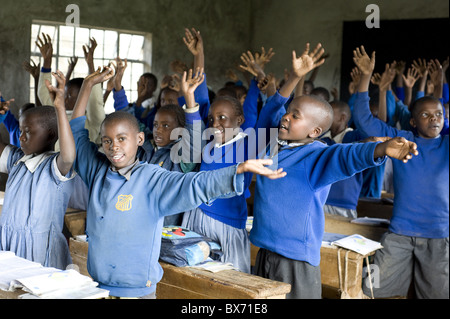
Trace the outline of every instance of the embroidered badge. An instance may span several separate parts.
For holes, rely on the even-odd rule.
[[[164,163],[164,161],[161,161],[159,164],[160,167],[162,167]]]
[[[132,202],[133,196],[131,195],[119,195],[118,197],[118,201],[116,204],[116,209],[123,212],[124,211],[128,211],[130,210],[132,206]]]

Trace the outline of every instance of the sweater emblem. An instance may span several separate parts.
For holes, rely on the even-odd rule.
[[[118,200],[115,206],[117,210],[124,212],[125,211],[129,211],[132,207],[132,202],[133,196],[131,195],[119,195],[118,198]]]

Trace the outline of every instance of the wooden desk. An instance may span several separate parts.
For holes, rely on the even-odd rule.
[[[156,295],[158,299],[276,299],[283,299],[287,293],[291,291],[291,286],[288,284],[267,279],[232,270],[228,270],[214,273],[205,270],[186,267],[177,267],[160,261],[160,263],[164,271],[163,279],[158,283]],[[73,263],[78,265],[81,274],[88,275],[86,266],[87,258],[88,244],[71,238],[69,245],[72,257]]]

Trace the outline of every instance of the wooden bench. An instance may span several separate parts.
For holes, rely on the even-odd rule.
[[[161,262],[160,263],[164,271],[163,279],[158,283],[156,295],[158,299],[283,299],[292,287],[288,284],[267,279],[233,270],[226,270],[214,273],[205,270],[188,267],[176,267],[167,263]],[[89,275],[86,267],[87,259],[88,243],[71,238],[69,246],[72,257],[73,263],[78,266],[81,274]]]

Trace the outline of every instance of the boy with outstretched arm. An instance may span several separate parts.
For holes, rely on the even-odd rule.
[[[292,71],[286,83],[266,105],[261,112],[258,127],[279,127],[278,144],[278,151],[275,155],[268,154],[287,174],[283,181],[268,181],[257,177],[255,192],[254,221],[249,240],[256,246],[260,247],[255,266],[256,274],[266,278],[291,283],[292,289],[286,298],[321,298],[320,257],[320,249],[323,236],[325,219],[323,209],[331,184],[335,182],[349,177],[369,167],[382,164],[386,155],[400,159],[406,162],[416,153],[414,144],[402,138],[392,139],[383,143],[364,143],[327,145],[317,139],[330,128],[333,118],[333,111],[329,103],[315,96],[303,96],[293,99],[280,123],[275,126],[261,126],[273,123],[273,115],[279,114],[279,109],[283,107],[301,78],[315,67],[323,63],[323,50],[319,44],[314,51],[309,54],[309,44],[300,59],[293,51]]]
[[[417,298],[449,298],[449,269],[448,262],[449,250],[448,246],[449,224],[449,137],[440,135],[444,125],[443,107],[439,100],[433,97],[424,97],[415,101],[411,106],[411,118],[410,123],[417,133],[397,129],[389,126],[372,116],[369,110],[368,86],[375,66],[375,51],[370,58],[362,46],[354,51],[354,61],[362,73],[355,102],[354,117],[357,128],[369,135],[382,135],[394,138],[403,137],[416,143],[419,154],[414,160],[406,164],[393,160],[393,167],[395,200],[389,230],[380,241],[384,248],[376,252],[374,262],[379,269],[379,285],[373,289],[375,297],[406,296],[413,279]],[[371,295],[369,283],[363,283],[364,294]]]
[[[75,168],[89,189],[89,196],[86,233],[88,237],[89,247],[87,265],[89,273],[99,286],[110,291],[110,296],[123,297],[155,298],[156,285],[162,277],[162,269],[158,262],[160,250],[162,228],[164,217],[192,209],[204,202],[211,202],[217,198],[234,196],[243,192],[244,171],[265,174],[270,178],[279,178],[285,175],[281,170],[273,171],[263,165],[270,165],[271,161],[250,161],[215,171],[185,174],[166,170],[158,166],[139,161],[136,156],[138,148],[144,141],[144,133],[139,131],[139,124],[134,116],[125,112],[116,112],[107,116],[101,127],[102,144],[105,154],[98,152],[97,147],[89,141],[87,132],[84,128],[85,110],[91,89],[94,85],[107,80],[113,75],[111,69],[106,67],[102,72],[98,71],[88,76],[84,81],[70,122],[77,150]]]

